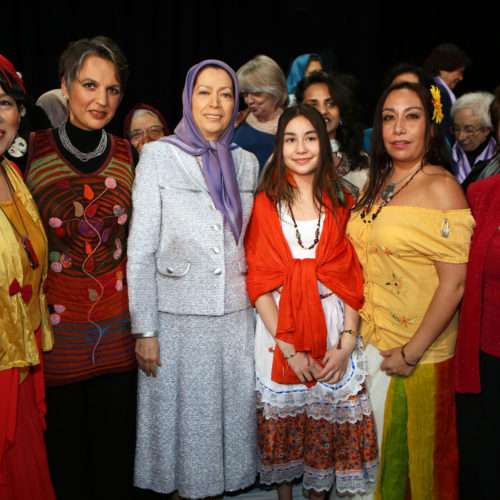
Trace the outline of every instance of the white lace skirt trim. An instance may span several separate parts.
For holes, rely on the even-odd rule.
[[[365,353],[361,348],[361,339],[357,338],[357,347],[350,356],[346,372],[342,380],[335,384],[330,384],[319,382],[310,388],[302,384],[280,384],[270,380],[270,374],[262,374],[256,373],[256,391],[259,395],[259,404],[263,408],[266,418],[272,418],[294,416],[306,407],[309,415],[316,419],[323,418],[331,421],[342,422],[349,421],[353,423],[362,419],[363,415],[367,415],[372,411],[367,395],[362,393],[356,400],[348,401],[350,397],[358,394],[361,390],[367,374],[366,359]]]
[[[337,491],[341,494],[354,494],[359,493],[364,494],[374,490],[378,473],[378,461],[367,462],[363,471],[335,471],[334,467],[325,470],[315,469],[304,465],[303,461],[295,461],[277,466],[261,466],[260,473],[260,483],[269,485],[292,481],[303,476],[303,486],[306,490],[313,489],[316,491],[329,491],[334,484]]]
[[[361,394],[355,399],[334,404],[319,402],[299,407],[294,406],[284,407],[280,407],[274,406],[268,403],[262,403],[261,394],[257,392],[257,407],[263,409],[263,416],[267,419],[273,419],[284,418],[289,416],[294,417],[303,412],[306,411],[308,417],[314,418],[316,420],[324,419],[330,422],[342,424],[346,422],[353,424],[362,420],[365,416],[369,416],[372,411],[370,401],[366,393]]]

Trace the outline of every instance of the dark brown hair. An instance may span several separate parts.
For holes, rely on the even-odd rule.
[[[279,205],[286,200],[291,201],[296,187],[287,180],[287,169],[283,157],[284,134],[287,126],[294,118],[301,116],[310,121],[317,134],[320,148],[319,163],[315,173],[313,188],[314,199],[320,209],[324,206],[322,199],[325,192],[329,198],[332,207],[345,204],[342,189],[338,181],[332,155],[330,143],[324,120],[320,113],[313,107],[303,104],[299,104],[289,108],[281,115],[275,139],[273,157],[264,175],[257,192],[265,192],[278,209]]]
[[[116,75],[121,87],[122,97],[126,86],[129,74],[128,64],[125,55],[119,46],[110,38],[103,36],[97,36],[91,39],[86,38],[71,42],[62,54],[59,61],[59,75],[60,79],[64,78],[67,89],[70,90],[74,81],[77,77],[88,56],[94,56],[111,61],[115,67]]]
[[[425,144],[425,152],[422,159],[422,166],[428,163],[442,166],[451,172],[451,167],[442,129],[432,118],[434,109],[432,97],[430,92],[424,85],[407,82],[401,82],[388,88],[382,95],[378,102],[375,112],[371,142],[369,174],[369,185],[353,209],[357,210],[366,205],[371,209],[375,200],[381,191],[390,172],[392,159],[386,152],[383,137],[383,127],[382,110],[387,98],[391,92],[403,89],[411,90],[417,94],[423,106],[426,125]]]
[[[444,43],[434,48],[424,62],[424,67],[434,76],[438,76],[441,70],[448,71],[454,71],[460,68],[470,66],[471,61],[464,51],[454,44],[448,43]]]
[[[341,76],[335,76],[323,71],[317,71],[306,77],[297,84],[297,88],[295,94],[297,102],[301,104],[304,100],[304,94],[309,87],[314,84],[323,84],[327,86],[330,96],[333,100],[334,104],[338,107],[341,120],[336,133],[336,138],[339,143],[342,154],[347,156],[350,166],[350,170],[362,169],[367,167],[367,157],[362,150],[363,148],[363,129],[360,120],[360,108],[354,97],[353,92],[349,88],[342,80]]]

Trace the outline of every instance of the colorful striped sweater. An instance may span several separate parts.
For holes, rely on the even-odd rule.
[[[109,154],[99,169],[91,174],[84,174],[69,164],[59,150],[49,129],[32,133],[30,141],[30,154],[25,180],[37,205],[48,236],[49,248],[49,267],[47,296],[55,340],[54,349],[44,356],[46,384],[50,386],[67,384],[89,379],[102,374],[127,371],[135,368],[134,344],[130,332],[126,278],[126,239],[131,206],[131,194],[134,172],[129,143],[125,140],[110,136],[111,146]]]

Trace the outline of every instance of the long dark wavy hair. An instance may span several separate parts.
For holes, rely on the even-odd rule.
[[[324,209],[323,194],[327,194],[332,208],[340,205],[344,206],[344,198],[342,189],[339,183],[333,163],[329,139],[324,120],[320,113],[313,107],[300,103],[285,110],[280,118],[275,138],[273,158],[265,172],[257,192],[265,192],[270,199],[279,211],[281,203],[286,201],[291,202],[297,188],[289,174],[283,156],[284,134],[287,126],[294,118],[302,116],[309,120],[317,134],[320,148],[319,163],[315,173],[313,188],[314,200],[318,209]]]
[[[296,90],[296,98],[298,103],[302,103],[304,99],[304,94],[308,87],[314,84],[321,83],[326,85],[333,101],[339,109],[341,121],[336,131],[336,138],[340,146],[339,150],[347,157],[350,165],[350,170],[356,170],[368,167],[368,158],[363,152],[363,128],[360,121],[360,107],[355,98],[350,88],[344,83],[342,75],[334,76],[323,71],[317,71],[300,81]]]
[[[353,210],[357,210],[366,205],[370,210],[381,191],[391,171],[392,158],[386,153],[383,137],[383,129],[382,110],[388,96],[391,92],[402,89],[409,89],[417,94],[423,106],[426,125],[425,142],[425,151],[421,161],[422,166],[429,164],[440,165],[451,172],[451,167],[442,129],[432,118],[434,110],[432,96],[429,89],[420,84],[402,82],[388,88],[379,99],[374,116],[373,130],[371,142],[369,176],[369,185],[358,201]]]

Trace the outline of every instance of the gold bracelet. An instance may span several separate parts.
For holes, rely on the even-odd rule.
[[[351,329],[347,329],[340,332],[339,333],[339,340],[337,345],[337,349],[340,350],[341,350],[342,346],[341,339],[343,334],[345,333],[349,333],[355,337],[356,337],[359,335],[359,331]]]
[[[401,348],[401,354],[403,359],[407,366],[413,367],[417,366],[418,362],[414,364],[408,362],[406,358],[404,348],[405,348],[407,344],[404,344]]]

